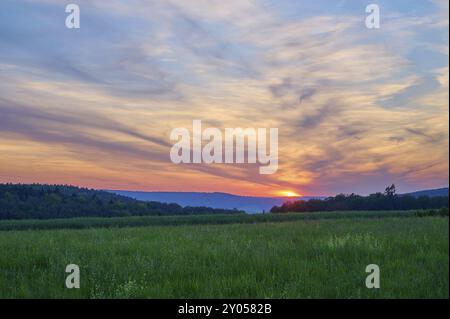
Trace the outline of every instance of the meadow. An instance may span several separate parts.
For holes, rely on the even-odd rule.
[[[448,298],[449,280],[449,218],[416,212],[327,212],[307,214],[140,217],[114,218],[84,218],[68,220],[0,221],[0,298],[409,298]],[[81,289],[65,289],[65,266],[72,263],[79,265],[81,272]],[[365,287],[366,267],[370,264],[379,264],[381,275],[381,289],[369,289]]]

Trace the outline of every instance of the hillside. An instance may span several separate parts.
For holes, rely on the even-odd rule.
[[[62,185],[18,184],[0,184],[0,219],[40,219],[63,218],[86,217],[110,217],[133,216],[164,215],[218,214],[240,213],[235,210],[214,209],[206,207],[182,207],[177,204],[170,204],[151,201],[145,202],[119,195],[97,190]]]
[[[423,190],[409,193],[403,195],[407,195],[415,197],[426,196],[430,197],[443,196],[448,196],[449,194],[449,189],[448,187],[446,188],[433,189],[427,190]]]
[[[399,196],[395,192],[395,184],[390,187],[387,187],[384,193],[380,192],[364,196],[353,194],[341,194],[321,200],[321,199],[300,200],[286,203],[280,206],[274,206],[271,210],[272,213],[304,212],[333,211],[356,211],[361,210],[365,211],[386,210],[412,210],[449,208],[449,199],[448,195],[442,196],[413,196],[404,194]]]
[[[149,201],[155,201],[169,203],[176,203],[182,206],[206,206],[221,209],[235,209],[242,210],[248,213],[260,213],[265,211],[268,212],[273,206],[280,205],[289,200],[295,200],[299,198],[273,197],[260,197],[242,196],[225,193],[220,193],[216,192],[212,193],[200,192],[145,192],[114,190],[108,190],[112,193],[130,197],[138,200]],[[302,199],[321,198],[323,197],[302,197]]]

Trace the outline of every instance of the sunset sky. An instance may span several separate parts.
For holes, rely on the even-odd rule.
[[[333,195],[340,192],[365,194],[383,190],[387,184],[395,183],[399,192],[449,186],[449,85],[448,0],[387,0],[383,1],[319,0],[312,1],[178,0],[160,1],[114,0],[1,0],[0,8],[0,182],[47,183],[70,184],[98,188],[152,191],[213,191],[262,196],[275,195],[282,191],[311,195]],[[205,127],[279,128],[279,170],[273,175],[259,175],[259,165],[205,164],[174,165],[170,160],[170,130],[179,127],[191,128],[194,119],[200,119]],[[79,4],[81,11],[81,29],[67,29],[65,7],[69,2]],[[365,8],[368,3],[378,3],[381,9],[381,29],[367,29]]]

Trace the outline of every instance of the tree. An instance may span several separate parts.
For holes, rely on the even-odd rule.
[[[17,184],[0,184],[0,220],[5,219],[21,219],[32,218],[36,219],[59,218],[90,217],[139,216],[162,215],[216,214],[229,214],[244,213],[236,210],[215,209],[206,207],[188,207],[184,208],[179,205],[156,202],[145,202],[103,191],[93,190],[63,185]]]
[[[384,194],[389,197],[394,197],[396,194],[396,188],[394,184],[393,184],[390,186],[386,187]]]
[[[293,202],[286,202],[280,206],[275,206],[271,209],[271,213],[302,212],[329,211],[343,211],[348,210],[352,211],[359,210],[392,210],[431,209],[448,208],[449,204],[448,200],[449,196],[437,196],[433,197],[425,196],[416,197],[408,195],[397,195],[395,185],[393,184],[386,188],[384,193],[379,192],[365,196],[361,196],[354,194],[347,195],[345,194],[339,194],[334,197],[329,197],[325,199],[320,199],[300,200]]]

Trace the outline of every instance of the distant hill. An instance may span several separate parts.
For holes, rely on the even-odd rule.
[[[431,197],[442,196],[448,196],[449,194],[449,188],[447,187],[448,188],[443,188],[427,190],[423,190],[409,193],[402,195],[409,195],[414,197],[427,196]]]
[[[166,215],[222,214],[237,213],[244,213],[239,211],[209,208],[204,205],[200,207],[183,207],[174,203],[163,203],[152,201],[141,201],[109,192],[63,185],[19,184],[0,184],[0,219],[41,219],[87,217],[110,217],[133,216]]]
[[[254,213],[269,212],[273,206],[280,205],[287,201],[294,201],[299,199],[324,198],[322,197],[296,197],[292,198],[280,197],[258,197],[242,196],[225,193],[213,192],[215,193],[197,192],[143,192],[116,190],[110,190],[108,191],[120,195],[125,196],[144,201],[156,201],[166,203],[176,203],[182,206],[206,206],[214,208],[227,209],[235,209],[242,210],[248,213]]]

